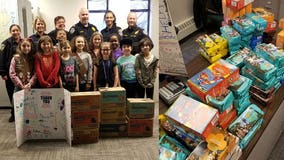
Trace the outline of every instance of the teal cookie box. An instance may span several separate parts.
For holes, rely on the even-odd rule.
[[[236,120],[229,125],[228,130],[231,133],[236,136],[240,138],[239,144],[242,149],[246,147],[249,142],[253,137],[258,129],[260,128],[262,123],[263,123],[263,118],[264,112],[258,107],[254,104],[251,104]]]
[[[207,95],[206,98],[207,104],[217,109],[218,109],[218,111],[222,113],[225,110],[230,107],[233,103],[234,98],[233,93],[229,90],[226,91],[228,92],[226,96],[221,98],[211,97],[213,96]]]
[[[252,80],[253,81],[252,84],[262,89],[263,90],[267,90],[273,86],[276,82],[277,80],[275,76],[271,77],[268,81],[264,81],[256,76],[254,72],[250,69],[246,67],[243,67],[241,70],[241,74],[246,77]]]
[[[234,95],[235,98],[239,98],[243,97],[246,93],[248,93],[250,87],[252,83],[252,82],[253,81],[248,78],[244,76],[241,76],[240,74],[240,79],[237,81],[231,84],[230,85],[229,89],[231,90]]]
[[[244,58],[244,64],[255,73],[256,76],[260,78],[260,79],[264,81],[268,81],[272,77],[276,75],[276,73],[277,67],[276,67],[272,64],[263,58],[256,55],[250,54],[250,55]]]

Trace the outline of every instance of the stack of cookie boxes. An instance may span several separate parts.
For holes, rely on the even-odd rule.
[[[120,87],[113,87],[109,88],[99,88],[100,93],[101,91],[102,99],[101,116],[100,133],[100,137],[122,137],[127,136],[127,126],[128,124],[126,118],[126,92],[124,88]]]
[[[284,49],[284,18],[282,18],[279,22],[279,28],[282,30],[278,33],[276,41],[276,46],[282,49]]]
[[[141,137],[146,136],[152,136],[153,134],[153,126],[154,108],[155,104],[153,100],[148,98],[128,98],[127,101],[127,108],[128,128],[128,136],[137,136]]]
[[[71,94],[71,114],[73,137],[72,143],[75,144],[86,143],[90,143],[97,142],[99,138],[99,132],[100,116],[101,100],[101,96],[100,92],[74,92],[72,93]]]
[[[216,34],[209,34],[211,35],[204,34],[206,35],[202,35],[197,38],[196,41],[198,43],[199,47],[199,53],[211,63],[213,63],[218,60],[227,55],[228,49],[227,50],[228,43],[226,39]]]

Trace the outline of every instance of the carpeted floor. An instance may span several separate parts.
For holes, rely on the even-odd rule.
[[[154,130],[154,134],[152,137],[132,138],[108,138],[100,139],[98,143],[79,145],[74,146],[70,147],[65,141],[33,141],[25,142],[21,147],[17,148],[16,144],[15,123],[8,123],[8,119],[11,112],[7,109],[0,109],[0,129],[1,127],[0,136],[0,160],[89,160],[93,159],[98,160],[157,160],[158,154],[158,122],[157,118],[158,110],[157,104],[155,108]]]

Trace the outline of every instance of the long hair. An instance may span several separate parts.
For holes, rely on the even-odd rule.
[[[107,14],[110,13],[113,15],[114,19],[113,24],[116,24],[116,17],[113,11],[109,10],[107,10],[104,15],[104,19],[105,19]]]
[[[39,54],[43,54],[44,51],[43,50],[41,47],[41,44],[44,42],[50,42],[51,48],[51,52],[54,52],[54,49],[52,41],[50,37],[45,35],[43,36],[41,36],[38,42],[38,47],[37,45],[38,52]]]
[[[88,43],[86,39],[87,38],[85,38],[81,35],[79,35],[75,37],[71,40],[71,49],[73,53],[76,53],[77,49],[75,43],[76,43],[76,39],[80,37],[83,38],[85,45],[83,49],[83,51],[89,53],[89,48]]]
[[[93,38],[98,35],[100,36],[102,43],[103,41],[103,37],[101,33],[99,32],[94,32],[91,37],[90,39],[89,46],[89,47],[91,51],[95,48],[93,42]]]
[[[27,56],[26,55],[26,60],[28,61],[30,68],[34,69],[33,68],[34,64],[34,58],[32,50],[33,46],[33,44],[32,39],[28,38],[24,38],[20,39],[20,40],[16,50],[16,54],[14,55],[19,55],[21,57],[25,56],[21,50],[21,46],[24,42],[28,42],[30,45],[31,49]]]

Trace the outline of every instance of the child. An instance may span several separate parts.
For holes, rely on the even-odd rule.
[[[88,45],[86,40],[83,36],[79,35],[79,36],[74,37],[71,42],[71,46],[73,54],[73,58],[76,60],[79,67],[79,90],[80,92],[85,91],[90,91],[92,81],[93,75],[92,77],[93,71],[93,67],[91,55],[88,52]]]
[[[136,75],[134,67],[136,58],[135,56],[131,54],[132,48],[132,40],[130,39],[124,39],[120,42],[123,55],[124,56],[119,57],[117,60],[118,69],[120,77],[120,85],[126,89],[126,92],[127,98],[135,98],[136,96],[138,83],[136,77]]]
[[[112,34],[110,37],[111,47],[113,55],[113,57],[116,61],[120,56],[124,55],[123,54],[120,48],[119,37],[119,35],[117,34]],[[132,49],[132,45],[131,43],[131,47]]]
[[[30,39],[24,38],[26,39],[21,39],[18,46],[16,50],[16,53],[13,57],[11,61],[9,72],[10,77],[15,86],[14,93],[18,91],[23,89],[27,89],[29,90],[34,85],[36,80],[36,76],[34,72],[34,61],[32,51],[32,40]],[[14,120],[14,108],[12,105],[12,112],[11,118],[13,122]]]
[[[35,56],[35,69],[39,84],[39,87],[44,88],[54,88],[59,87],[58,81],[59,83],[58,74],[60,66],[60,59],[58,54],[57,51],[54,51],[53,44],[51,38],[48,36],[43,36],[39,39],[38,46],[38,50],[36,55]]]
[[[65,41],[63,40],[67,40],[67,35],[65,30],[61,29],[59,29],[58,31],[57,29],[56,36],[56,42],[57,40],[56,47],[59,51],[61,47],[60,46],[60,42]],[[61,53],[60,50],[59,53]]]
[[[119,83],[118,70],[115,60],[112,57],[111,49],[111,45],[110,42],[103,42],[101,45],[101,54],[102,58],[99,62],[99,63],[94,66],[94,75],[93,79],[94,83],[94,90],[97,90],[97,88],[102,87],[117,87]]]
[[[97,64],[99,61],[101,57],[100,54],[100,48],[101,44],[103,41],[103,37],[101,33],[99,32],[94,32],[91,37],[90,42],[90,50],[93,63],[93,65]]]
[[[60,42],[61,58],[61,62],[59,74],[59,84],[61,88],[64,88],[70,91],[71,92],[78,92],[79,90],[78,72],[78,68],[76,60],[70,56],[72,53],[71,47],[68,40],[64,40]]]
[[[150,52],[153,47],[153,45],[152,41],[148,38],[143,38],[139,43],[139,45],[141,49],[141,54],[139,54],[136,58],[135,66],[136,74],[137,79],[139,83],[138,92],[138,97],[140,98],[144,98],[145,92],[146,89],[146,97],[149,98],[153,99],[154,85],[154,83],[158,73],[158,59]]]

